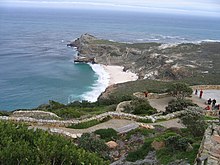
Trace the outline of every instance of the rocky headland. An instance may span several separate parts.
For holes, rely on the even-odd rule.
[[[87,33],[82,35],[76,40],[69,43],[68,46],[76,47],[78,52],[78,58],[83,59],[94,59],[93,63],[96,63],[108,65],[116,65],[123,66],[125,71],[129,70],[136,73],[140,79],[172,80],[180,80],[184,78],[197,77],[197,76],[206,77],[207,75],[215,77],[219,77],[220,71],[220,42],[211,42],[189,43],[172,44],[154,43],[124,43],[114,42],[107,40],[99,39]]]

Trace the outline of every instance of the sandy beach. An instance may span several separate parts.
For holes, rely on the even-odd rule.
[[[113,85],[114,84],[126,82],[130,81],[134,81],[138,79],[138,76],[134,73],[128,71],[126,72],[123,71],[123,67],[122,66],[106,65],[102,65],[104,69],[109,75],[110,76],[109,85]]]

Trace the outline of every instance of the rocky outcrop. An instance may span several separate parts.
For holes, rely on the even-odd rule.
[[[140,79],[145,78],[149,79],[172,80],[178,80],[187,77],[193,77],[196,75],[219,74],[220,70],[218,66],[220,59],[220,43],[199,43],[201,44],[185,43],[166,46],[165,44],[157,43],[133,43],[135,44],[113,42],[111,41],[99,39],[89,34],[84,34],[74,41],[67,45],[70,46],[76,47],[80,57],[95,58],[96,63],[124,66],[125,70],[130,70],[133,72],[137,73]]]

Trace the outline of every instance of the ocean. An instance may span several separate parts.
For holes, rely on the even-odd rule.
[[[171,43],[188,42],[211,41],[220,40],[220,18],[161,14],[130,12],[76,9],[23,8],[6,7],[0,7],[0,110],[9,110],[33,108],[46,103],[50,100],[54,100],[66,104],[75,100],[82,100],[95,101],[99,95],[108,86],[109,76],[100,65],[74,64],[73,60],[77,53],[74,49],[66,46],[66,44],[85,33],[89,33],[100,38],[123,42],[154,42]]]

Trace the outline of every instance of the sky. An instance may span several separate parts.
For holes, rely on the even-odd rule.
[[[196,15],[211,16],[220,17],[220,0],[1,0],[0,6],[6,6],[29,7],[40,7],[63,8],[75,8],[98,9],[121,10],[132,11],[148,12],[165,13],[174,13],[183,14]]]

